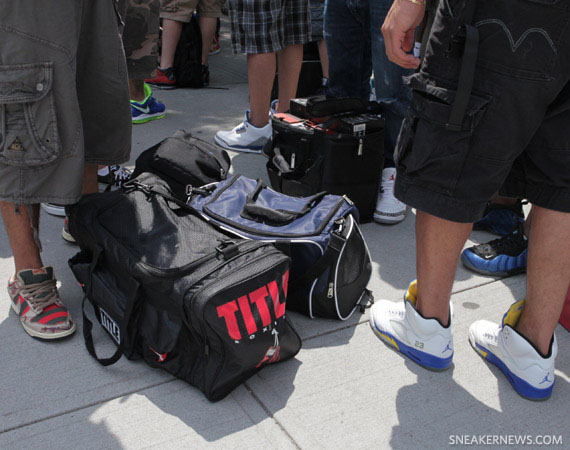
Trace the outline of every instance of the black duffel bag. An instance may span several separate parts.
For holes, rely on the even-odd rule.
[[[132,178],[135,178],[142,173],[153,173],[166,181],[177,198],[184,198],[189,187],[197,187],[226,179],[231,163],[227,152],[219,147],[194,137],[183,130],[179,130],[172,136],[144,151],[137,159]]]
[[[277,114],[272,117],[273,137],[265,146],[263,152],[269,159],[266,165],[272,187],[279,192],[294,196],[309,196],[321,191],[326,191],[332,194],[348,196],[358,208],[361,222],[370,222],[373,217],[384,161],[384,132],[383,121],[379,118],[369,120],[375,124],[357,135],[343,127],[350,128],[352,117],[335,117],[322,124],[316,125],[306,120],[296,118],[288,114]]]
[[[150,174],[143,174],[117,191],[86,196],[69,210],[69,226],[82,251],[70,260],[71,269],[85,290],[83,322],[83,333],[88,351],[103,365],[114,364],[123,354],[130,359],[143,358],[149,365],[161,368],[199,388],[212,402],[221,399],[263,366],[293,357],[300,350],[301,342],[285,315],[289,258],[269,243],[232,238],[207,222],[183,202],[173,197],[165,182]],[[111,357],[103,358],[96,353],[91,322],[85,313],[85,298],[93,305],[97,319],[119,347]]]

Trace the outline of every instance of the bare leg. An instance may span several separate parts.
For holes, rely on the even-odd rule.
[[[255,127],[262,127],[268,124],[269,118],[270,99],[272,86],[274,81],[276,68],[276,60],[275,53],[265,53],[263,54],[251,54],[247,55],[248,82],[249,86],[251,111],[250,120]]]
[[[199,23],[201,32],[202,42],[202,65],[208,65],[208,59],[209,53],[211,46],[215,33],[217,25],[217,18],[207,17],[199,16]]]
[[[417,309],[424,317],[438,319],[442,325],[447,326],[449,319],[449,302],[460,253],[472,229],[472,224],[457,223],[438,218],[417,210],[416,223],[416,266],[418,285]]]
[[[303,46],[300,44],[286,46],[283,50],[278,52],[279,70],[279,98],[277,111],[281,113],[287,111],[289,108],[290,99],[296,97],[299,75],[301,67],[303,55]]]
[[[137,80],[129,79],[130,99],[139,102],[144,101],[145,97],[144,92],[144,80]]]
[[[171,67],[173,65],[175,52],[183,27],[183,23],[181,22],[169,19],[163,19],[162,49],[160,63],[160,67],[164,69]]]
[[[325,39],[321,39],[323,40],[319,41],[318,46],[319,56],[321,64],[323,76],[325,78],[329,78],[329,63],[327,50],[326,43]]]
[[[16,273],[22,270],[29,269],[40,269],[43,265],[39,250],[35,241],[28,211],[25,205],[18,205],[18,212],[16,212],[14,203],[0,202],[0,208],[14,259]],[[39,227],[39,204],[33,205],[35,227]]]
[[[97,177],[98,166],[91,164],[85,164],[84,169],[83,185],[82,190],[82,194],[86,194],[97,193],[99,192]]]
[[[553,333],[561,314],[570,280],[570,214],[552,211],[533,205],[533,212],[532,225],[529,240],[527,276],[527,297],[523,313],[517,326],[517,330],[531,341],[543,355],[547,355]]]

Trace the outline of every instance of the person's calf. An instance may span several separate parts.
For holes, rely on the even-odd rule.
[[[563,307],[570,280],[570,213],[557,212],[533,205],[532,225],[528,242],[527,289],[526,306],[516,329],[522,334],[544,355],[548,353],[552,337]]]
[[[449,321],[449,301],[459,258],[464,245],[472,229],[472,223],[458,223],[442,219],[417,210],[416,221],[416,266],[418,285],[418,293],[417,309],[424,317],[437,319],[445,327]]]
[[[14,259],[15,271],[17,273],[22,270],[29,269],[40,269],[43,265],[40,254],[40,249],[38,245],[34,230],[39,230],[39,205],[32,205],[28,208],[24,205],[17,205],[5,202],[0,202],[0,208]],[[33,216],[33,221],[30,220],[29,210],[31,209]]]

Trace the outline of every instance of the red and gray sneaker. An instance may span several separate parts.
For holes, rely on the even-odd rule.
[[[173,69],[174,68],[170,67],[165,69],[157,68],[156,71],[156,76],[153,78],[143,80],[148,84],[152,86],[156,87],[160,89],[172,89],[176,88],[176,79],[174,75]]]
[[[23,270],[17,273],[15,278],[11,278],[8,283],[8,290],[12,303],[12,308],[18,315],[23,328],[30,336],[42,339],[56,339],[71,335],[77,329],[67,309],[60,300],[52,266],[43,268]]]
[[[64,224],[62,230],[62,238],[67,242],[72,244],[76,244],[76,240],[75,239],[71,234],[69,230],[69,220],[67,216],[66,216],[64,220]]]

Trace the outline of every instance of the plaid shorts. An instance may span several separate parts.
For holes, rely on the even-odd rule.
[[[232,49],[235,54],[241,53],[254,54],[276,52],[289,45],[306,43],[310,41],[310,25],[309,0],[229,0],[229,9],[231,25],[231,33]]]

